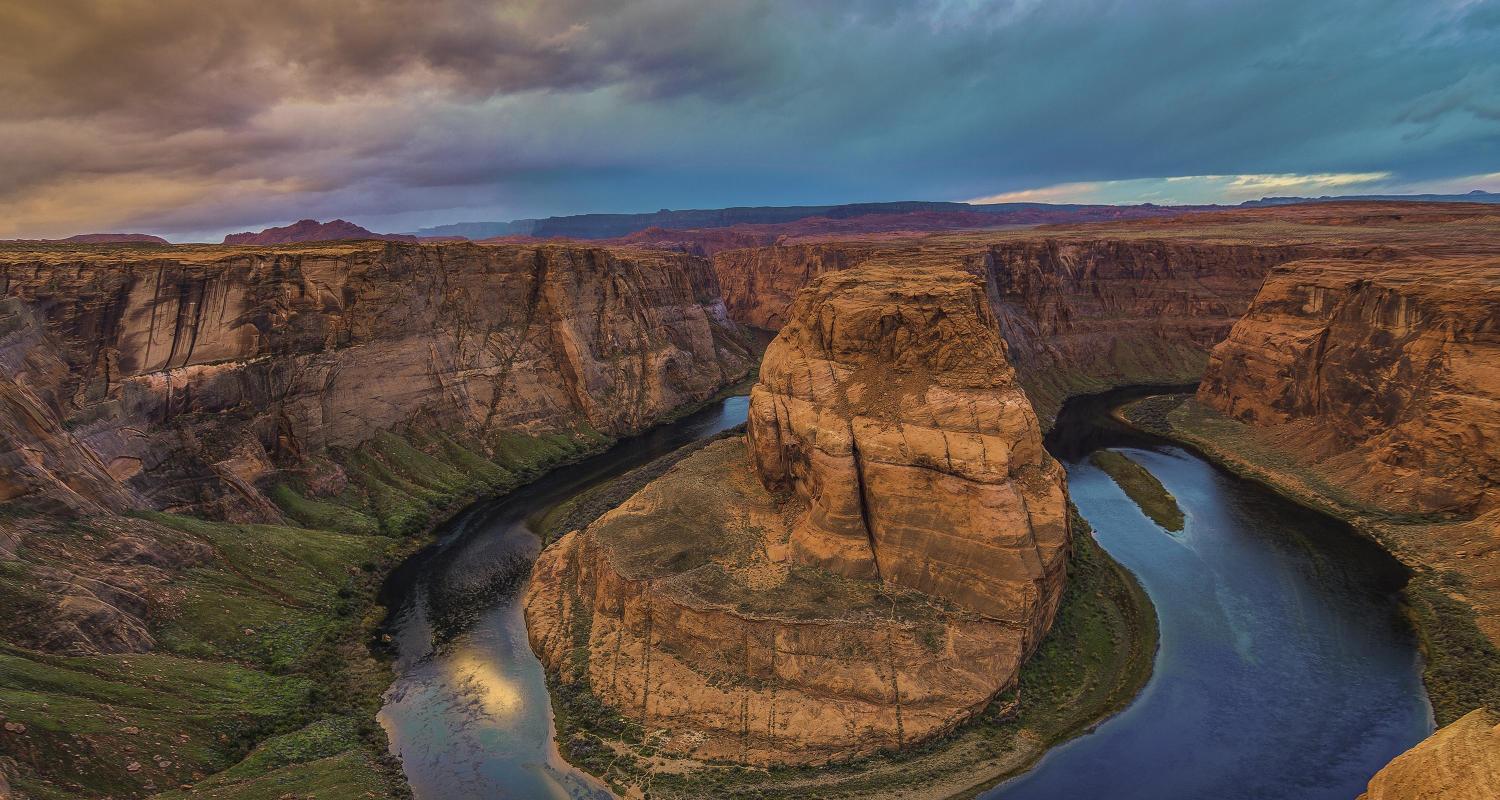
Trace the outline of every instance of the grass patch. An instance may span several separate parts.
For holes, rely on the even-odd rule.
[[[1424,679],[1438,726],[1447,725],[1480,706],[1500,709],[1500,652],[1475,624],[1475,614],[1468,606],[1453,598],[1452,593],[1462,593],[1464,579],[1454,572],[1422,572],[1415,574],[1403,592],[1408,615],[1419,635],[1424,661]]]
[[[286,515],[295,520],[304,527],[366,535],[374,535],[380,532],[380,525],[375,519],[360,511],[335,503],[305,497],[286,484],[278,484],[270,491],[270,497]]]
[[[1174,532],[1180,532],[1184,529],[1185,518],[1175,499],[1159,480],[1142,466],[1122,453],[1110,450],[1100,450],[1093,453],[1090,458],[1091,462],[1105,472],[1146,515],[1162,528]]]

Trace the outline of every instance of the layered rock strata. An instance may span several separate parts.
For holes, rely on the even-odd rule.
[[[214,557],[202,547],[183,549],[180,532],[115,515],[128,511],[166,511],[237,522],[283,523],[361,534],[409,534],[447,503],[466,495],[506,489],[536,470],[649,425],[682,406],[704,400],[748,371],[754,358],[723,310],[709,263],[690,256],[563,246],[512,246],[368,244],[265,250],[230,248],[0,250],[0,501],[9,521],[0,525],[0,567],[10,571],[2,598],[28,613],[0,622],[0,634],[33,648],[81,654],[146,651],[155,645],[150,629],[171,614],[172,596],[158,590],[172,575]],[[66,520],[86,517],[87,542],[64,545]]]
[[[1045,420],[1050,419],[1067,395],[1121,384],[1190,382],[1201,372],[1209,349],[1223,338],[1248,305],[1261,279],[1271,267],[1319,251],[1311,246],[1187,241],[1135,235],[1117,238],[1078,233],[1010,234],[969,234],[888,241],[815,242],[720,252],[713,259],[731,316],[745,324],[777,330],[788,321],[791,302],[801,287],[821,275],[868,263],[892,265],[960,264],[986,280],[990,305],[1022,383]]]
[[[644,729],[648,739],[672,754],[756,764],[815,763],[911,745],[950,729],[977,712],[1014,681],[1018,668],[1049,627],[1062,593],[1069,536],[1063,472],[1042,449],[1038,422],[1009,368],[979,280],[957,269],[895,270],[871,267],[815,280],[768,351],[752,398],[748,436],[710,445],[586,528],[564,536],[538,559],[525,602],[531,645],[568,694],[588,693]]]
[[[519,247],[371,244],[262,251],[220,249],[120,252],[0,252],[0,291],[9,298],[5,339],[0,342],[0,399],[10,410],[0,434],[0,492],[8,499],[92,510],[146,507],[246,520],[278,518],[259,490],[272,472],[422,421],[481,447],[508,432],[540,433],[584,428],[610,436],[638,430],[679,406],[704,399],[748,370],[753,359],[725,314],[709,263],[690,256],[563,246]]]
[[[1476,516],[1500,508],[1500,257],[1475,260],[1404,260],[1382,264],[1359,261],[1304,261],[1271,271],[1245,317],[1213,352],[1197,399],[1233,418],[1260,427],[1297,432],[1284,438],[1294,451],[1347,491],[1397,514],[1443,513]]]

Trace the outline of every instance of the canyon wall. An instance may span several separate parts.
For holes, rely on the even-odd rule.
[[[1180,240],[1131,234],[1115,238],[1073,232],[1006,232],[881,240],[800,243],[722,252],[713,257],[730,315],[739,322],[763,328],[780,329],[799,289],[820,275],[860,264],[961,266],[986,278],[991,307],[1023,385],[1045,422],[1050,422],[1066,396],[1131,383],[1184,383],[1198,379],[1210,348],[1224,337],[1247,307],[1265,273],[1273,266],[1321,251],[1317,246]]]
[[[524,602],[532,646],[555,679],[564,704],[589,696],[638,727],[644,739],[671,755],[759,764],[819,763],[909,746],[951,729],[981,710],[1014,680],[1021,663],[1051,625],[1063,588],[1069,534],[1063,471],[1042,449],[1039,425],[1008,364],[979,280],[961,270],[864,268],[815,280],[768,351],[752,399],[748,435],[705,447],[584,530],[565,535],[539,558]]]
[[[705,399],[746,372],[753,360],[719,301],[715,276],[706,261],[684,255],[566,247],[368,244],[263,251],[216,249],[88,255],[66,252],[0,254],[0,292],[6,296],[6,338],[0,342],[0,400],[9,408],[0,442],[0,496],[87,511],[141,507],[237,519],[277,519],[276,509],[260,493],[268,476],[417,423],[460,436],[483,451],[505,435],[580,430],[612,436],[640,430],[679,406]]]
[[[1198,396],[1199,401],[1245,423],[1284,432],[1286,446],[1347,492],[1396,513],[1482,515],[1500,507],[1500,261],[1422,259],[1376,264],[1363,261],[1305,261],[1272,271],[1245,317],[1214,351]]]
[[[755,357],[724,311],[707,261],[689,256],[562,246],[507,247],[367,243],[256,251],[234,248],[0,250],[0,510],[0,566],[8,577],[0,599],[29,613],[0,620],[0,636],[36,649],[84,654],[149,651],[155,645],[152,628],[171,618],[182,594],[164,590],[180,571],[214,560],[214,550],[162,524],[116,516],[123,512],[165,511],[228,522],[291,524],[343,533],[401,535],[419,531],[456,499],[508,489],[543,469],[651,425],[684,406],[707,399],[751,369]],[[82,543],[65,534],[71,520],[92,532]]]

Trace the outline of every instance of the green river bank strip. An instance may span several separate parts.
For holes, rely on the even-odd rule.
[[[759,769],[727,764],[672,763],[670,768],[647,769],[655,752],[642,744],[640,727],[600,703],[591,693],[548,679],[561,751],[571,763],[605,780],[622,796],[633,789],[656,799],[741,798],[788,800],[807,798],[895,798],[943,800],[970,796],[1029,768],[1050,748],[1087,731],[1129,704],[1149,679],[1159,641],[1154,607],[1134,576],[1094,542],[1090,526],[1073,510],[1073,550],[1068,583],[1055,625],[1032,659],[1023,666],[1018,685],[1002,694],[984,712],[946,736],[908,750],[820,766]],[[531,521],[534,530],[551,538],[586,525],[705,444],[707,440],[686,447],[584,493]]]
[[[1286,499],[1348,523],[1358,533],[1370,537],[1408,566],[1412,575],[1402,594],[1405,611],[1417,634],[1424,661],[1423,677],[1439,728],[1478,707],[1500,708],[1500,652],[1477,624],[1474,610],[1459,599],[1467,590],[1467,579],[1456,571],[1428,567],[1402,554],[1411,550],[1405,543],[1431,533],[1432,526],[1446,524],[1433,518],[1394,514],[1360,504],[1305,466],[1257,438],[1255,430],[1198,403],[1190,394],[1168,394],[1144,398],[1123,406],[1115,416],[1142,430],[1184,444],[1233,474],[1262,485]]]
[[[1184,529],[1185,517],[1175,499],[1160,481],[1146,469],[1124,454],[1111,450],[1099,450],[1092,454],[1090,461],[1105,472],[1148,517],[1161,527],[1170,532],[1180,532]]]

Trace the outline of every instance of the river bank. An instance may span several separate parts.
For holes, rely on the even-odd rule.
[[[1386,550],[1413,571],[1402,595],[1407,616],[1419,636],[1424,661],[1423,675],[1438,726],[1447,725],[1478,706],[1500,707],[1500,652],[1482,625],[1484,621],[1464,599],[1471,582],[1447,560],[1464,552],[1435,558],[1423,541],[1434,526],[1461,525],[1465,522],[1395,515],[1357,503],[1302,464],[1277,451],[1273,442],[1264,441],[1250,426],[1235,422],[1199,404],[1185,393],[1142,398],[1117,410],[1115,418],[1138,429],[1179,442],[1232,473],[1263,486],[1290,501],[1342,521]]]

